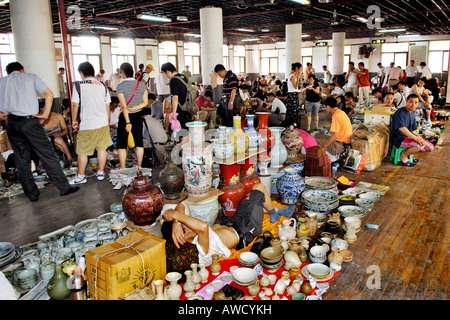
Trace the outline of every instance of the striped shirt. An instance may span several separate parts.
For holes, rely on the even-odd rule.
[[[10,113],[17,116],[29,116],[39,113],[39,105],[37,93],[43,94],[47,87],[47,86],[36,74],[14,71],[9,75],[0,79],[0,111],[4,113]]]
[[[237,89],[236,90],[237,93],[238,85],[238,78],[231,70],[227,72],[223,81],[223,95],[231,95],[233,89]]]
[[[402,73],[402,69],[397,67],[398,68],[394,68],[391,70],[389,80],[399,80]]]
[[[125,100],[128,103],[138,83],[137,79],[131,78],[126,78],[124,81],[117,85],[117,93],[121,93],[124,94]],[[146,85],[140,81],[137,89],[132,100],[130,102],[127,107],[131,108],[139,104],[144,100],[142,98],[145,92],[146,93],[147,89]],[[129,112],[132,113],[136,113],[142,111],[140,110]]]

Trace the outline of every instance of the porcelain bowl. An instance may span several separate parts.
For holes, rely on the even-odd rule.
[[[360,198],[359,198],[355,200],[356,205],[358,205],[368,210],[372,209],[372,208],[374,205],[374,201],[370,199]]]
[[[267,263],[269,264],[273,264],[278,262],[282,259],[283,253],[283,251],[282,247],[267,247],[262,250],[260,254],[262,260]]]
[[[318,279],[325,278],[330,272],[330,268],[327,266],[321,263],[314,263],[307,265],[307,270],[309,274],[316,278],[320,278]]]
[[[314,246],[310,249],[310,255],[316,258],[320,258],[325,257],[327,251],[325,247],[318,245]]]
[[[358,206],[346,205],[344,206],[340,206],[338,209],[339,213],[345,218],[346,217],[356,217],[361,218],[365,216],[367,212],[367,210],[362,207]]]
[[[250,252],[244,252],[240,254],[239,259],[238,258],[240,264],[249,266],[252,265],[256,265],[259,259],[258,255],[256,253]]]
[[[330,243],[330,248],[337,247],[340,249],[338,250],[344,250],[348,248],[348,244],[346,240],[338,238],[334,238]]]
[[[367,192],[365,193],[359,194],[359,198],[365,199],[369,199],[373,201],[374,202],[379,200],[380,196],[378,193],[372,192]]]
[[[239,268],[232,272],[233,279],[237,280],[239,283],[244,284],[249,284],[256,280],[258,276],[256,270],[255,270],[251,268],[243,267],[244,268]]]

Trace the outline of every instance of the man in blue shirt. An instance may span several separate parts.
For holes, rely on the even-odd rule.
[[[60,195],[64,196],[72,193],[78,191],[79,187],[71,187],[61,168],[53,146],[47,136],[42,123],[49,116],[53,101],[53,93],[39,77],[30,73],[25,73],[22,65],[16,61],[7,65],[6,69],[8,76],[4,77],[0,79],[0,118],[7,121],[7,134],[13,149],[15,162],[19,178],[25,195],[32,201],[37,201],[40,193],[38,188],[35,183],[31,170],[30,158],[32,149],[42,162],[50,179],[60,191]],[[40,114],[37,92],[45,96],[45,106]]]
[[[428,152],[434,150],[434,145],[425,139],[413,133],[413,131],[417,130],[417,126],[415,121],[414,110],[417,109],[419,102],[419,96],[412,94],[408,96],[406,104],[404,108],[401,108],[396,111],[392,118],[391,129],[391,137],[393,145],[397,148],[402,148],[407,150],[400,154],[400,160],[399,164],[405,166],[412,167],[419,161],[415,158],[413,164],[408,160],[410,155],[413,155],[420,152]]]

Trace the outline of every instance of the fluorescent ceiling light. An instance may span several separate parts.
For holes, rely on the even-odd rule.
[[[171,22],[172,20],[172,19],[164,17],[156,16],[145,14],[138,14],[137,17],[139,19],[151,21],[162,22]]]
[[[201,37],[201,35],[199,34],[184,34],[187,36],[197,37]]]
[[[301,37],[304,38],[309,37],[309,35],[307,34],[302,34]]]
[[[243,39],[242,41],[257,41],[260,39],[256,38],[251,38],[247,39]]]
[[[9,3],[11,1],[9,0],[2,0],[1,2],[0,0],[0,5],[5,5]]]
[[[268,28],[263,28],[262,27],[261,32],[269,32],[272,31]]]
[[[186,16],[177,16],[177,21],[188,21],[188,17]]]
[[[292,0],[292,1],[303,5],[307,5],[311,4],[311,1],[309,0]]]
[[[361,22],[366,23],[367,23],[368,19],[363,17],[358,17],[355,19]]]
[[[238,28],[240,29],[236,29],[237,31],[250,32],[254,32],[254,30],[250,29]]]
[[[405,35],[407,34],[403,35],[399,35],[398,37],[400,38],[401,37],[420,37],[420,34],[411,34]]]
[[[397,32],[402,32],[407,30],[404,28],[399,28],[397,29],[381,29],[377,31],[381,33]]]
[[[100,26],[90,26],[91,29],[95,29],[110,30],[119,30],[119,28],[117,27]]]

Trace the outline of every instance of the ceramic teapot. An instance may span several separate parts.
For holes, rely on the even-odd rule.
[[[295,253],[299,254],[302,249],[301,240],[297,238],[292,238],[294,239],[289,240],[289,249],[290,251],[294,251]]]
[[[291,219],[283,221],[282,225],[279,226],[278,233],[278,237],[285,237],[289,240],[295,238],[296,236],[296,219],[292,218]]]

